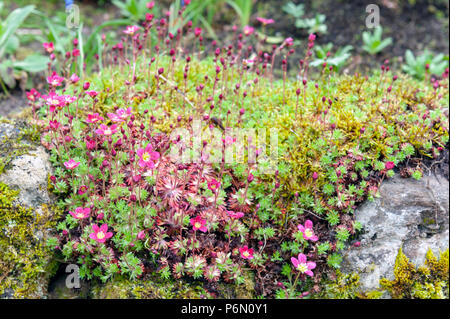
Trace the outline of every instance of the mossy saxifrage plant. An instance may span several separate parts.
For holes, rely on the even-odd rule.
[[[242,34],[235,30],[232,42],[222,47],[215,41],[206,45],[201,29],[188,22],[182,30],[170,34],[167,17],[158,19],[148,12],[142,25],[126,27],[121,41],[102,54],[104,67],[101,72],[82,80],[70,71],[70,64],[64,65],[60,74],[48,74],[49,92],[42,96],[34,90],[28,94],[36,119],[44,123],[42,143],[50,150],[55,172],[51,179],[54,189],[60,196],[59,206],[67,213],[57,227],[58,235],[47,242],[49,246],[60,251],[65,260],[78,263],[82,278],[99,278],[104,281],[121,275],[135,280],[155,273],[166,279],[190,277],[205,282],[204,286],[214,297],[221,282],[243,283],[254,277],[256,295],[267,297],[309,298],[319,291],[322,278],[341,263],[340,251],[362,226],[353,220],[356,204],[376,195],[380,180],[393,176],[395,167],[415,156],[437,157],[448,144],[448,118],[444,112],[448,105],[448,69],[433,85],[390,74],[388,61],[372,76],[339,76],[324,63],[322,72],[313,78],[308,72],[315,36],[311,34],[306,58],[300,61],[297,81],[288,79],[288,66],[294,50],[292,38],[268,50],[263,41],[256,39],[253,28],[247,27]],[[264,141],[246,139],[241,145],[232,133],[251,128],[271,130]],[[254,154],[259,159],[268,159],[269,139],[278,134],[277,161],[250,160]],[[225,161],[225,150],[240,144],[245,161]],[[274,76],[276,56],[281,57],[283,80]],[[183,151],[198,160],[179,162],[177,155]],[[179,130],[195,135],[193,141],[178,134]],[[411,169],[411,174],[422,171],[419,165]],[[264,174],[271,165],[275,165],[272,174]],[[216,155],[219,161],[208,161]],[[182,19],[183,8],[177,18]]]

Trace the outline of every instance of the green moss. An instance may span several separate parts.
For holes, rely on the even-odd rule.
[[[320,293],[314,296],[315,298],[326,299],[355,299],[361,296],[360,281],[360,276],[356,273],[345,274],[337,270],[336,273],[336,280],[325,280],[322,284],[322,289]]]
[[[380,280],[381,287],[387,290],[393,298],[406,298],[429,299],[438,299],[449,298],[448,292],[449,286],[449,250],[440,253],[438,260],[430,249],[427,253],[424,266],[417,267],[409,261],[400,248],[395,263],[394,273],[395,279],[391,280],[384,278]]]
[[[395,299],[405,298],[408,299],[439,299],[448,298],[449,280],[449,249],[441,253],[438,260],[430,249],[428,250],[424,265],[417,267],[409,261],[400,248],[395,262],[394,271],[395,280],[389,280],[383,277],[380,281],[380,289],[369,291],[362,291],[360,281],[360,276],[356,273],[344,274],[337,270],[335,280],[324,280],[322,283],[322,291],[318,294],[314,295],[314,298],[329,299],[379,299],[386,291]]]
[[[12,297],[19,298],[40,298],[46,294],[46,282],[56,271],[57,263],[52,260],[52,252],[45,247],[45,238],[39,238],[40,235],[44,236],[45,232],[50,228],[54,227],[57,214],[46,205],[41,205],[39,214],[31,208],[26,208],[13,204],[20,191],[10,189],[7,185],[0,183],[0,287],[0,295],[5,294],[12,294]]]
[[[95,285],[91,290],[93,298],[98,299],[190,299],[211,298],[210,294],[203,288],[201,283],[197,282],[189,283],[179,280],[164,280],[153,274],[144,280],[139,280],[133,281],[122,277],[118,277],[104,284]]]
[[[228,299],[251,299],[255,298],[255,287],[254,274],[250,272],[244,272],[244,282],[241,284],[224,284],[226,283],[219,284],[219,293],[223,298]]]

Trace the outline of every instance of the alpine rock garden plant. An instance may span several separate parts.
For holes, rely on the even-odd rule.
[[[234,29],[231,43],[207,42],[204,30],[185,20],[175,32],[169,31],[168,19],[181,19],[190,1],[184,1],[184,6],[172,17],[155,17],[150,5],[141,23],[119,30],[122,39],[104,52],[102,72],[81,78],[77,73],[63,75],[48,71],[48,93],[29,92],[28,96],[36,122],[42,123],[42,142],[50,151],[55,173],[49,177],[54,191],[60,197],[59,206],[65,213],[48,245],[66,261],[78,264],[82,278],[106,282],[120,276],[138,280],[156,274],[168,280],[191,278],[203,282],[206,290],[217,295],[220,283],[244,284],[253,280],[256,295],[268,298],[310,298],[320,291],[320,283],[340,267],[342,250],[356,238],[362,226],[353,219],[357,204],[376,196],[380,181],[392,177],[408,161],[416,164],[407,168],[409,174],[420,174],[422,169],[418,157],[438,157],[448,145],[448,69],[433,83],[419,83],[405,76],[392,74],[387,60],[379,71],[366,77],[360,75],[344,76],[336,73],[335,66],[324,59],[321,73],[311,75],[310,66],[316,36],[308,36],[308,48],[304,58],[292,65],[290,59],[296,49],[291,37],[267,51],[254,49],[265,47],[252,28]],[[287,68],[297,68],[297,79],[287,78]],[[283,76],[279,79],[273,70],[281,66]]]

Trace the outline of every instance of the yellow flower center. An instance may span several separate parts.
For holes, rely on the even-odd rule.
[[[78,213],[77,216],[79,218],[84,218],[84,214],[82,213]]]
[[[106,129],[105,131],[104,129],[104,134],[107,135],[111,135],[111,130],[110,129]]]
[[[145,152],[142,156],[142,160],[146,162],[149,161],[150,157],[150,154],[147,152]]]
[[[97,237],[98,239],[102,239],[106,236],[105,235],[104,233],[100,231],[100,232],[97,233]]]
[[[309,238],[313,236],[313,233],[311,229],[306,229],[305,231],[305,235],[308,239]]]
[[[247,257],[250,256],[249,252],[248,251],[244,251],[243,254],[243,256]]]
[[[302,273],[306,273],[304,272],[308,271],[308,268],[306,264],[300,264],[297,266],[297,270]]]
[[[198,229],[202,227],[202,224],[198,222],[195,223],[195,228],[199,228]]]

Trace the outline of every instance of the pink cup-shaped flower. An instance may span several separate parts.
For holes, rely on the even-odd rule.
[[[110,136],[116,133],[117,131],[117,125],[112,125],[109,127],[103,124],[101,124],[99,128],[95,132],[100,135]]]
[[[305,240],[309,240],[315,242],[319,239],[318,238],[314,233],[313,229],[313,225],[312,221],[308,220],[307,219],[304,226],[300,224],[298,227],[299,231],[302,232],[303,236],[303,237]]]
[[[311,270],[315,268],[316,268],[316,263],[308,261],[305,255],[300,253],[297,258],[293,257],[291,257],[291,261],[295,269],[301,273],[312,277],[314,275],[312,271]]]
[[[190,220],[190,224],[192,225],[194,231],[195,231],[199,230],[203,232],[207,232],[206,224],[206,220],[202,218],[199,216],[196,217]]]
[[[257,17],[257,21],[258,21],[264,25],[264,26],[266,25],[273,24],[275,21],[273,19],[269,19],[261,17]]]
[[[160,154],[157,152],[153,151],[151,144],[149,144],[144,148],[146,149],[139,149],[137,150],[137,154],[140,158],[138,164],[141,168],[145,168],[152,169],[155,167],[155,161],[159,160]]]
[[[88,114],[87,117],[86,122],[91,123],[96,123],[105,119],[103,117],[98,114],[100,113],[95,113],[93,114]]]
[[[211,179],[208,183],[208,189],[209,189],[214,192],[215,192],[219,189],[221,184],[220,183],[220,182],[213,178],[214,179]]]
[[[112,232],[108,232],[108,228],[107,224],[103,224],[103,225],[99,227],[98,225],[94,224],[92,226],[94,232],[89,235],[90,238],[100,243],[105,243],[105,241],[113,236],[113,234]]]
[[[61,86],[64,80],[64,78],[57,75],[56,72],[53,72],[53,74],[51,76],[47,77],[47,81],[50,86],[55,87]]]
[[[72,170],[76,168],[80,163],[81,162],[77,162],[72,159],[71,159],[68,161],[64,162],[64,165],[67,169]]]
[[[76,219],[85,219],[89,217],[90,213],[90,209],[88,206],[87,208],[77,207],[75,210],[75,212],[69,211],[69,214]]]
[[[252,248],[248,248],[248,246],[246,245],[240,248],[239,249],[240,254],[243,259],[249,259],[249,260],[254,258],[253,254],[254,250]]]

